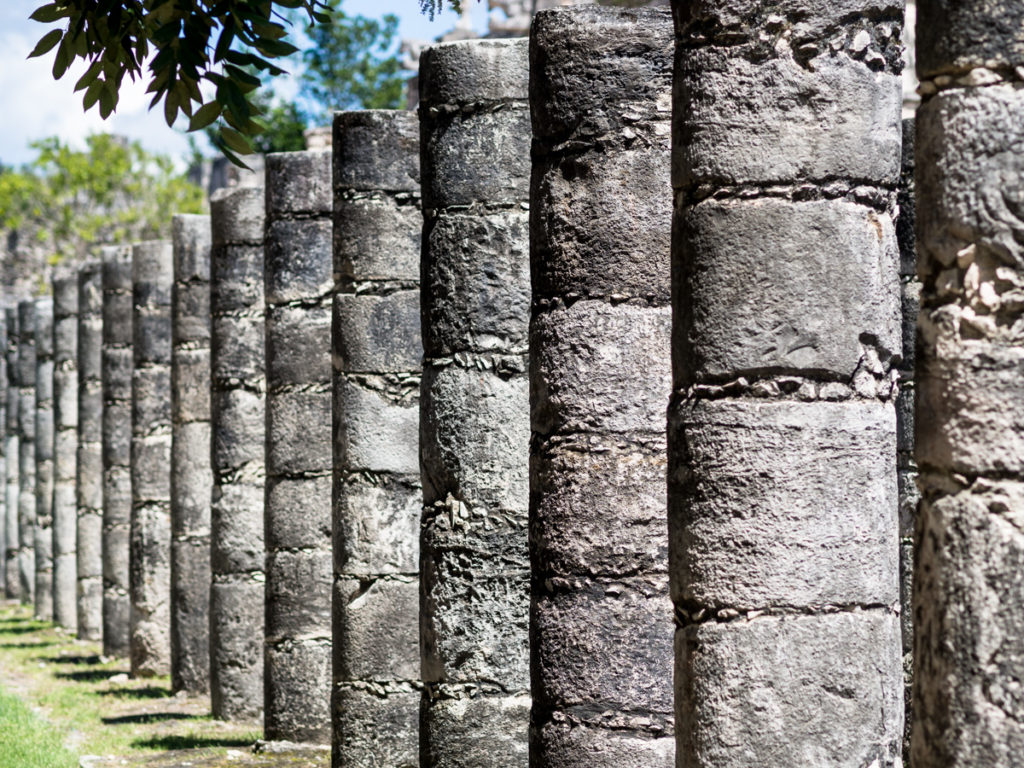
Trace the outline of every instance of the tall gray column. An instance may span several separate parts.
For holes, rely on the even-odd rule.
[[[903,3],[855,0],[817,5],[703,1],[676,4],[676,72],[674,112],[674,392],[669,414],[669,508],[671,573],[676,615],[676,717],[680,765],[725,768],[807,765],[900,766],[903,700],[899,603],[895,383],[902,345],[897,243],[892,219],[900,170],[900,29]]]
[[[103,503],[102,558],[103,584],[103,646],[105,655],[127,657],[130,649],[129,544],[131,509],[131,485],[130,462],[132,411],[131,402],[133,361],[131,248],[112,248],[103,253],[102,384],[103,397],[102,428]]]
[[[415,113],[402,111],[355,111],[336,114],[334,125],[334,262],[335,288],[332,345],[334,365],[333,547],[334,551],[332,741],[334,768],[401,768],[418,765],[420,692],[418,539],[422,498],[418,464],[418,401],[422,349],[419,316],[419,260],[422,224],[419,185],[419,133]]]
[[[672,616],[669,598],[665,496],[665,408],[670,392],[670,249],[669,118],[672,42],[671,17],[666,11],[629,11],[588,7],[537,14],[532,33],[530,92],[534,134],[531,209],[531,256],[533,303],[529,350],[533,439],[530,460],[532,591],[531,644],[533,703],[530,764],[536,768],[672,766]]]
[[[35,392],[36,358],[35,332],[36,316],[36,306],[34,298],[19,301],[18,308],[19,325],[18,366],[17,375],[19,391],[18,424],[19,442],[19,487],[18,504],[20,597],[23,604],[34,604],[35,600],[36,476],[36,455],[35,446],[36,424],[36,397]]]
[[[1024,746],[1024,702],[1020,671],[1024,664],[1024,456],[1024,138],[1024,4],[1002,0],[918,0],[917,68],[924,97],[917,113],[916,164],[918,273],[922,282],[916,374],[916,454],[922,498],[915,529],[914,611],[914,724],[911,759],[915,768],[981,768],[1019,764]]]
[[[330,743],[331,607],[332,560],[331,551],[331,368],[332,222],[331,151],[310,151],[267,155],[266,164],[265,280],[267,380],[265,536],[267,554],[264,728],[267,740]]]
[[[6,548],[4,554],[6,573],[6,598],[11,599],[21,599],[21,586],[19,575],[19,558],[20,554],[18,513],[19,509],[19,414],[20,392],[18,377],[18,361],[19,327],[18,309],[15,305],[4,310],[6,329],[6,343],[2,350],[6,367],[5,416],[5,428],[4,441],[6,466],[4,494],[6,507],[5,520],[5,536]]]
[[[11,516],[7,502],[6,490],[7,478],[7,401],[9,385],[7,359],[8,339],[7,311],[0,307],[0,595],[10,599],[17,599],[17,591],[13,586],[17,584],[16,569],[8,569],[8,552],[11,547],[17,547],[16,509]],[[14,525],[10,525],[14,517]]]
[[[102,373],[103,307],[102,262],[89,262],[81,266],[78,275],[78,414],[79,418],[75,489],[77,514],[77,551],[78,637],[84,640],[98,641],[103,639],[103,585],[102,554],[103,528],[103,487],[102,424],[103,404]]]
[[[420,467],[424,493],[420,546],[422,678],[421,765],[442,767],[527,766],[530,703],[529,652],[530,571],[528,537],[530,421],[527,357],[531,291],[529,261],[530,128],[528,40],[522,38],[497,41],[465,41],[426,48],[420,61],[420,103],[424,229],[422,256],[422,335],[425,355],[420,410]]]
[[[38,619],[53,620],[53,529],[54,447],[54,414],[53,391],[54,355],[53,338],[54,304],[52,297],[36,299],[35,324],[35,403],[36,407],[35,420],[35,500],[36,506],[35,531],[35,614]]]
[[[77,633],[76,569],[77,525],[76,485],[76,460],[78,436],[78,289],[77,272],[66,271],[53,278],[53,409],[54,438],[53,443],[54,479],[52,501],[53,523],[53,610],[55,623]]]
[[[255,718],[263,712],[264,583],[265,383],[263,246],[264,230],[264,193],[262,187],[225,189],[211,198],[212,251],[211,256],[211,460],[213,479],[211,514],[210,679],[213,715],[221,719]]]
[[[171,417],[171,295],[173,280],[173,248],[170,241],[148,241],[132,246],[133,313],[133,344],[131,470],[130,579],[131,617],[130,659],[132,676],[143,677],[170,674],[170,626],[171,534],[170,511]]]
[[[210,509],[213,478],[210,462],[210,270],[211,230],[209,216],[176,214],[172,222],[174,257],[174,281],[172,301],[172,360],[171,383],[172,419],[171,494],[171,662],[172,688],[198,694],[209,692]]]

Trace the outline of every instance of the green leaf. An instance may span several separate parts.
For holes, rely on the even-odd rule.
[[[33,51],[29,54],[28,58],[33,58],[43,55],[51,50],[61,39],[64,32],[60,29],[56,29],[50,31],[40,39]]]
[[[71,47],[71,42],[65,35],[57,49],[52,72],[54,79],[61,79],[69,67],[73,58]]]
[[[203,129],[210,125],[221,115],[222,109],[221,105],[215,100],[205,104],[195,112],[190,122],[189,131],[194,131]]]
[[[33,12],[28,18],[32,20],[44,23],[53,23],[67,16],[71,13],[71,9],[67,7],[63,8],[57,3],[51,3],[40,7]]]
[[[248,140],[243,135],[231,128],[222,125],[220,133],[227,147],[237,153],[244,155],[253,153],[253,150]]]

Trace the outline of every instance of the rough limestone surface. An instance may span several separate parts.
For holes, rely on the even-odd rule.
[[[17,583],[16,570],[8,570],[8,552],[12,545],[16,548],[17,536],[16,521],[14,526],[10,526],[11,516],[8,511],[6,494],[7,472],[7,401],[9,386],[7,359],[8,339],[7,309],[0,308],[0,594],[9,599],[17,599],[16,590],[11,587]]]
[[[264,726],[266,739],[329,744],[331,737],[330,701],[332,560],[331,543],[331,473],[332,469],[331,396],[332,196],[330,150],[269,154],[266,159],[265,279],[267,388],[265,534],[267,551]]]
[[[420,121],[424,199],[424,234],[422,246],[422,333],[425,357],[420,399],[420,470],[423,483],[423,510],[420,539],[420,644],[422,656],[421,764],[447,768],[527,765],[529,716],[529,561],[528,536],[529,389],[527,363],[530,304],[529,237],[529,41],[521,39],[460,41],[427,48],[420,59]],[[503,160],[496,160],[491,151],[500,146]]]
[[[879,0],[798,3],[757,0],[677,2],[673,179],[676,199],[672,251],[673,299],[673,395],[669,409],[668,472],[670,580],[677,624],[675,692],[678,765],[730,768],[801,765],[902,766],[903,686],[900,608],[896,393],[903,334],[895,212],[900,170],[900,38],[902,3]]]
[[[129,543],[132,502],[130,464],[132,427],[133,317],[132,279],[132,250],[128,246],[104,249],[102,267],[102,464],[103,480],[102,503],[102,566],[103,598],[102,615],[104,656],[128,657],[130,648]]]
[[[918,275],[922,283],[916,372],[915,449],[922,499],[915,522],[913,596],[914,652],[912,764],[921,768],[1013,765],[1024,750],[1024,696],[1019,671],[1024,662],[1024,419],[1022,380],[1024,352],[1024,6],[1007,0],[971,0],[961,3],[931,0],[918,3],[918,70],[924,95],[916,119],[915,173]]]
[[[249,719],[262,715],[264,692],[264,610],[265,572],[264,521],[266,376],[264,334],[264,190],[260,186],[219,191],[211,200],[212,242],[210,300],[211,322],[210,358],[211,374],[211,465],[213,472],[211,511],[210,660],[210,689],[214,716],[221,719]]]
[[[180,214],[172,219],[173,254],[171,399],[172,415],[171,493],[171,664],[172,690],[198,694],[209,692],[210,511],[212,483],[210,456],[210,276],[211,228],[209,216]]]
[[[133,337],[131,472],[130,562],[130,664],[133,677],[147,677],[170,674],[171,557],[170,492],[171,439],[171,296],[173,280],[173,246],[169,240],[139,242],[132,247]]]
[[[103,421],[102,357],[103,309],[102,261],[92,261],[82,265],[77,277],[78,299],[78,422],[75,490],[77,522],[76,536],[78,636],[82,640],[101,641],[103,634],[103,572],[102,567],[103,535],[103,468],[102,439]]]
[[[78,281],[76,272],[67,271],[53,277],[54,318],[53,323],[53,420],[54,426],[53,455],[54,479],[52,500],[53,522],[53,608],[55,624],[77,633],[77,530],[76,479],[78,428]]]
[[[35,525],[35,616],[45,620],[53,620],[53,511],[54,467],[54,399],[53,395],[54,351],[53,341],[54,303],[51,297],[36,299],[35,320],[35,502],[36,506]]]
[[[18,519],[19,489],[19,436],[18,423],[20,392],[17,375],[18,365],[19,323],[17,306],[5,308],[4,315],[6,330],[5,344],[2,350],[6,371],[4,452],[6,464],[5,484],[3,491],[5,498],[5,543],[4,560],[6,579],[5,595],[9,599],[18,600],[22,592],[18,571],[19,567],[19,523]]]
[[[36,432],[35,382],[36,372],[36,352],[35,337],[36,305],[33,299],[25,299],[18,303],[18,325],[19,329],[17,375],[19,393],[18,414],[19,454],[19,469],[18,524],[19,533],[18,566],[20,589],[20,597],[23,604],[34,605],[35,600],[36,474],[35,436]]]
[[[335,115],[333,146],[334,243],[333,364],[333,619],[332,760],[335,768],[412,768],[420,764],[419,537],[422,502],[418,450],[418,427],[422,348],[420,332],[419,262],[422,224],[419,176],[419,132],[415,113],[402,111],[352,111]]]
[[[535,18],[530,51],[533,158],[530,227],[533,304],[529,343],[531,422],[529,522],[532,588],[530,641],[533,703],[530,737],[530,765],[536,768],[673,766],[672,616],[669,598],[664,478],[665,408],[671,389],[669,358],[671,201],[669,189],[672,29],[668,11],[581,7],[540,12]]]

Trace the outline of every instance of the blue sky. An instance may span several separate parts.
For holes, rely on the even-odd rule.
[[[33,140],[55,135],[78,145],[89,133],[114,132],[138,139],[149,149],[181,157],[187,155],[187,140],[182,134],[167,127],[159,109],[149,114],[144,82],[126,83],[117,112],[106,121],[101,120],[95,108],[85,115],[81,109],[81,95],[72,91],[83,68],[74,69],[55,83],[50,72],[52,61],[49,56],[28,61],[26,56],[49,27],[27,19],[33,10],[47,0],[0,0],[0,160],[5,164],[21,164],[35,156],[27,144]],[[431,21],[420,13],[417,0],[344,0],[345,12],[378,18],[391,12],[400,18],[399,37],[429,40],[447,32],[454,26],[456,15],[448,11]],[[486,28],[486,0],[471,0],[474,25],[481,31]],[[286,92],[295,88],[287,83],[280,83],[277,89]]]

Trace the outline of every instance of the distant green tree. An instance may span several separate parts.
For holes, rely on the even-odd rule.
[[[165,237],[169,236],[172,214],[200,212],[205,204],[202,190],[185,179],[168,156],[146,152],[140,144],[107,134],[96,134],[86,139],[86,150],[77,150],[55,137],[34,142],[30,145],[38,152],[36,159],[18,169],[6,168],[0,173],[0,229],[7,234],[15,230],[24,247],[49,253],[52,261],[84,257],[92,245]]]

